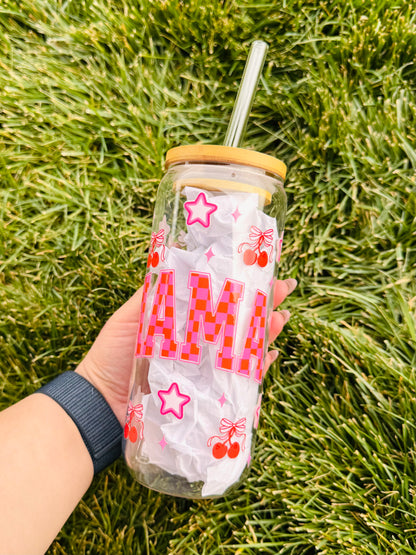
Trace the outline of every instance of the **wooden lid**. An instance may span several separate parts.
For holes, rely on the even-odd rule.
[[[228,164],[237,164],[259,168],[271,173],[279,175],[283,180],[286,175],[286,165],[281,161],[271,156],[259,152],[246,149],[219,145],[186,145],[171,149],[167,152],[165,166],[167,168],[173,164],[189,162]]]
[[[251,185],[250,184],[227,180],[214,179],[208,178],[200,178],[194,179],[183,179],[176,181],[174,185],[178,188],[182,189],[187,186],[192,187],[196,187],[207,190],[220,191],[236,191],[241,192],[254,193],[264,198],[266,204],[270,204],[272,194],[269,190]]]

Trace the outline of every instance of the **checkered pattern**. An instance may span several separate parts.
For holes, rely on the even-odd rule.
[[[265,293],[257,290],[253,311],[242,356],[239,361],[239,367],[237,373],[249,377],[251,372],[251,356],[256,358],[254,369],[255,376],[256,381],[261,382],[264,363],[263,357],[264,357],[265,336],[267,313],[267,297]]]
[[[200,362],[200,351],[199,342],[200,328],[202,323],[204,341],[214,344],[218,342],[220,332],[223,328],[223,339],[221,348],[217,354],[217,368],[232,371],[234,357],[232,351],[233,347],[238,305],[243,293],[244,284],[229,279],[225,281],[214,312],[212,304],[211,275],[191,271],[188,285],[191,290],[185,343],[181,346],[181,360],[196,363]]]
[[[161,344],[160,357],[165,358],[176,359],[177,350],[175,316],[175,295],[174,274],[173,270],[160,271],[159,276],[146,339],[144,343],[143,356],[152,358],[154,349],[154,337],[161,334],[164,338]]]
[[[138,334],[135,357],[139,357],[141,353],[143,344],[143,337],[142,339],[146,307],[148,294],[151,278],[151,273],[146,275],[144,282],[142,300],[140,311],[140,316]]]

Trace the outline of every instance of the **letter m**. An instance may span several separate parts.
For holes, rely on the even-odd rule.
[[[215,307],[213,307],[211,275],[195,271],[189,273],[188,286],[190,292],[185,339],[180,348],[180,359],[186,361],[197,364],[201,361],[201,351],[199,342],[201,331],[204,341],[216,345],[222,337],[221,344],[216,356],[216,368],[232,372],[235,358],[233,350],[238,311],[239,303],[243,296],[244,284],[227,278],[224,283]]]

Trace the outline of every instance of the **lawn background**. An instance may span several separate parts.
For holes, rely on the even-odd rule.
[[[416,199],[415,188],[416,144],[416,2],[382,0],[313,1],[161,0],[2,0],[0,7],[0,409],[31,393],[58,373],[76,366],[109,316],[143,281],[155,194],[167,149],[182,144],[222,142],[251,41],[262,38],[271,45],[243,145],[281,158],[288,166],[287,189],[289,204],[280,276],[297,278],[300,286],[285,304],[293,316],[277,343],[282,354],[267,376],[255,461],[248,481],[226,499],[192,502],[161,495],[133,483],[121,460],[97,478],[47,554],[297,554],[416,554],[416,323]]]

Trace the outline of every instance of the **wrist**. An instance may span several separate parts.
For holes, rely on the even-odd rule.
[[[115,392],[114,381],[106,381],[105,376],[105,372],[101,371],[97,371],[93,361],[89,360],[88,354],[81,362],[75,370],[75,372],[81,376],[100,392],[110,407],[121,426],[124,426],[126,407],[126,399],[120,399]]]

